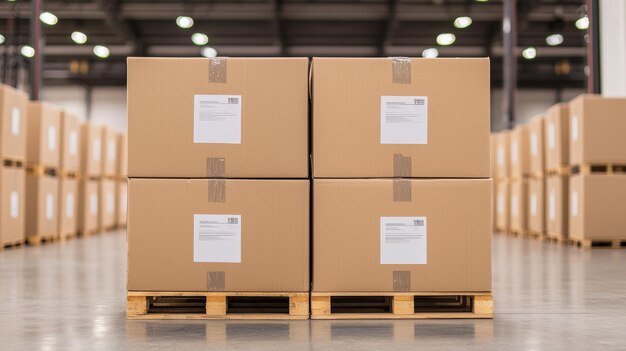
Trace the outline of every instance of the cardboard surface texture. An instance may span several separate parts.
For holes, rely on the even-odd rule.
[[[27,159],[27,163],[33,165],[40,165],[56,169],[59,165],[61,144],[60,133],[60,122],[61,110],[53,105],[43,102],[28,102],[28,108]]]
[[[545,122],[545,118],[543,115],[539,115],[530,120],[528,124],[530,154],[529,163],[529,173],[535,176],[543,176],[545,169],[545,149],[544,145]]]
[[[308,58],[128,58],[128,173],[130,177],[215,177],[238,178],[304,178],[308,176]]]
[[[11,244],[21,242],[25,239],[25,178],[24,168],[17,168],[0,166],[0,245]]]
[[[495,178],[500,179],[507,179],[510,175],[510,136],[511,132],[507,131],[501,131],[496,134],[495,139],[496,146],[495,147],[495,163]]]
[[[548,109],[545,117],[544,142],[546,159],[545,164],[547,170],[552,170],[569,165],[569,109],[568,104],[557,104]]]
[[[528,230],[537,233],[545,234],[545,192],[545,179],[543,178],[538,179],[534,178],[528,180],[527,215]]]
[[[59,203],[58,208],[59,208],[58,217],[58,234],[75,234],[77,230],[78,207],[79,203],[78,195],[78,180],[75,178],[61,178],[59,181],[59,194],[58,199]]]
[[[102,175],[108,177],[118,177],[118,147],[118,139],[119,133],[108,127],[102,127],[102,138],[101,136],[102,143],[101,154],[102,168]]]
[[[90,123],[84,123],[81,128],[81,171],[84,177],[98,177],[102,175],[102,149],[106,148],[102,139],[103,131],[101,126],[94,125]]]
[[[499,180],[495,181],[497,190],[497,196],[495,204],[496,210],[496,228],[500,231],[507,232],[510,228],[510,182],[507,180]]]
[[[78,231],[84,234],[90,234],[98,230],[99,210],[100,210],[99,191],[98,181],[94,180],[79,179],[79,190],[78,225]]]
[[[510,203],[509,208],[510,212],[509,219],[509,224],[510,230],[522,233],[528,229],[527,223],[527,202],[528,184],[526,179],[513,179],[510,184]]]
[[[27,119],[28,109],[28,95],[9,86],[0,84],[0,159],[9,159],[25,161],[26,157]]]
[[[126,226],[127,216],[127,198],[128,200],[127,191],[127,179],[116,182],[116,189],[117,199],[116,210],[115,221],[118,226]]]
[[[99,181],[98,187],[100,204],[99,205],[98,229],[103,230],[110,228],[116,224],[116,203],[117,199],[116,192],[116,181],[111,179],[103,179]]]
[[[58,178],[45,175],[41,176],[28,174],[26,176],[26,224],[25,229],[26,237],[48,237],[58,235],[58,200],[59,182]]]
[[[239,180],[227,179],[217,180],[195,179],[129,179],[128,243],[128,290],[151,291],[281,291],[304,292],[309,290],[309,180]],[[227,217],[231,229],[217,230],[218,224],[211,224],[213,220],[201,218],[214,216]],[[227,253],[225,249],[220,252],[208,252],[209,246],[221,246],[228,245],[228,250],[235,251],[232,257],[224,257]],[[217,258],[212,261],[206,259],[210,254]]]
[[[117,163],[118,161],[117,170],[117,177],[121,179],[126,178],[128,174],[128,170],[127,166],[128,162],[128,139],[126,134],[120,133],[117,138],[118,142],[118,150]]]
[[[314,184],[313,239],[313,292],[375,292],[408,291],[416,292],[437,291],[444,292],[491,291],[491,179],[445,180],[402,180],[409,184],[404,188],[411,200],[397,198],[397,179],[315,179]],[[410,261],[422,263],[417,264],[401,263]]]
[[[316,178],[423,177],[490,177],[489,145],[490,102],[489,81],[489,58],[410,59],[388,58],[313,58],[312,72],[313,171]],[[405,161],[398,166],[398,157]]]
[[[545,197],[546,195],[546,232],[560,237],[564,239],[568,238],[569,204],[568,200],[569,192],[569,177],[565,175],[548,176],[547,180]]]
[[[510,176],[518,178],[525,176],[530,175],[530,142],[528,125],[517,125],[510,133],[509,139],[510,143],[509,145],[510,157],[509,156],[510,164]]]
[[[61,145],[59,167],[62,172],[72,172],[76,174],[80,169],[81,144],[80,140],[81,134],[81,123],[78,117],[64,110],[60,115],[60,134]]]

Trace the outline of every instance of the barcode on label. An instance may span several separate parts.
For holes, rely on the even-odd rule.
[[[239,102],[239,98],[237,97],[229,97],[228,99],[228,103],[231,104],[238,104]]]
[[[238,218],[234,217],[229,217],[228,220],[228,224],[238,224]]]
[[[417,219],[419,220],[414,220],[414,225],[417,226],[424,226],[424,220],[422,219]]]
[[[417,98],[413,100],[416,105],[424,105],[425,103],[425,99],[421,98]]]

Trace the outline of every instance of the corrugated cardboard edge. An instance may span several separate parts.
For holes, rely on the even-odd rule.
[[[224,57],[216,57],[214,58],[208,58],[209,62],[209,75],[208,79],[209,83],[227,83],[227,59]]]
[[[392,82],[396,84],[411,84],[411,59],[408,57],[391,57],[392,67]]]
[[[411,271],[393,271],[393,291],[398,292],[409,292],[411,285]]]
[[[225,272],[223,271],[210,271],[208,272],[207,273],[207,291],[224,291],[225,287]]]

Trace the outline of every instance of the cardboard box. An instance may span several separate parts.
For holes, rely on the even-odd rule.
[[[528,206],[527,211],[527,219],[528,231],[537,234],[543,235],[546,231],[545,220],[545,178],[533,178],[528,180],[528,197],[527,202]]]
[[[528,126],[524,125],[517,125],[510,133],[509,139],[510,143],[509,147],[510,155],[509,159],[510,161],[510,176],[517,178],[530,175],[530,147]]]
[[[529,173],[536,177],[543,177],[545,170],[545,150],[544,143],[545,123],[545,119],[543,115],[539,115],[530,120],[528,125],[530,153],[529,166]]]
[[[53,105],[43,102],[29,102],[28,107],[28,131],[27,136],[28,140],[27,147],[27,163],[31,165],[40,165],[46,167],[57,169],[59,165],[60,153],[60,120],[61,110]]]
[[[90,123],[84,123],[81,128],[81,171],[84,177],[100,177],[102,174],[102,153],[103,145],[102,136],[103,134],[101,126],[94,125]]]
[[[502,131],[497,133],[495,138],[496,146],[495,154],[496,161],[495,174],[495,178],[500,179],[506,179],[511,175],[510,170],[510,131]]]
[[[308,58],[128,58],[128,132],[129,138],[128,171],[130,177],[216,177],[239,178],[307,178],[309,159],[308,144]]]
[[[510,184],[510,206],[509,223],[510,231],[514,231],[520,233],[525,233],[528,228],[527,221],[527,214],[528,184],[526,179],[513,179]]]
[[[440,59],[376,58],[314,58],[312,66],[313,171],[316,178],[424,177],[489,177],[490,83],[489,58],[450,58]]]
[[[99,211],[100,204],[99,203],[99,185],[97,180],[79,179],[79,190],[78,225],[78,231],[83,235],[93,234],[98,231]]]
[[[491,179],[414,179],[401,181],[390,179],[315,179],[314,184],[313,239],[313,292],[383,292],[400,291],[423,292],[480,292],[491,291]]]
[[[111,229],[116,223],[116,181],[111,179],[101,179],[99,182],[99,198],[100,202],[99,209],[98,228],[101,230]]]
[[[48,238],[58,236],[58,200],[59,182],[58,178],[46,175],[38,176],[40,175],[26,174],[26,223],[25,230],[26,238]]]
[[[309,180],[217,180],[195,179],[129,179],[128,255],[128,290],[151,291],[252,291],[275,292],[304,292],[309,290]]]
[[[551,236],[555,236],[564,239],[568,239],[568,214],[569,204],[568,200],[569,188],[569,177],[566,175],[555,175],[547,178],[546,187],[546,218],[546,232]]]
[[[117,198],[115,222],[116,222],[117,226],[122,227],[126,227],[127,217],[127,179],[116,182],[116,190]]]
[[[593,175],[575,175],[570,178],[570,189],[569,234],[570,238],[598,240],[606,240],[617,239],[626,240],[626,217],[623,212],[626,207],[626,175],[617,175],[595,174]]]
[[[25,238],[25,174],[23,168],[10,167],[0,166],[0,245],[14,244],[23,242]]]
[[[9,86],[0,84],[0,159],[10,159],[24,162],[26,158],[27,117],[28,101],[28,95]]]
[[[545,164],[546,170],[564,170],[560,173],[565,173],[569,164],[569,109],[568,104],[557,104],[548,109],[545,118],[545,131],[544,135],[545,157],[546,157]]]
[[[496,229],[501,232],[508,232],[510,229],[510,183],[508,179],[496,181],[497,192],[496,207]]]
[[[80,159],[81,145],[80,141],[81,123],[78,117],[66,111],[62,111],[60,115],[60,135],[61,145],[59,167],[62,173],[72,173],[76,175],[80,170]]]
[[[59,196],[58,231],[61,237],[64,237],[68,235],[73,235],[77,233],[78,202],[78,180],[75,178],[68,178],[64,177],[59,179]]]
[[[118,148],[117,163],[118,161],[117,170],[117,176],[119,179],[123,179],[127,178],[128,174],[128,170],[127,166],[128,162],[128,140],[127,135],[123,133],[119,133],[117,138],[118,142]]]
[[[101,158],[102,162],[102,175],[108,177],[118,177],[118,139],[119,133],[108,127],[102,127],[102,138],[101,138],[103,145]]]
[[[595,95],[581,95],[570,102],[570,164],[575,165],[595,163],[626,163],[626,98],[606,98]]]

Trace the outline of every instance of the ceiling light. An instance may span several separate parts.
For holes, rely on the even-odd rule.
[[[106,46],[100,45],[96,45],[93,50],[93,53],[97,56],[101,58],[105,58],[109,57],[110,53],[110,51]]]
[[[536,48],[532,47],[528,47],[523,50],[522,53],[523,58],[530,60],[535,58],[537,54],[537,52]]]
[[[452,45],[455,42],[456,38],[454,34],[450,33],[443,33],[438,35],[436,40],[437,44],[444,46]]]
[[[201,54],[205,57],[215,57],[217,56],[217,52],[214,48],[210,47],[204,47],[203,49],[202,47]]]
[[[48,25],[53,25],[57,24],[58,20],[57,16],[49,12],[42,12],[39,17],[42,22]]]
[[[20,53],[24,56],[30,58],[34,56],[35,55],[35,51],[33,47],[26,45],[21,48]]]
[[[202,46],[207,44],[209,40],[207,35],[202,33],[194,33],[191,37],[193,43],[196,45]]]
[[[434,58],[438,57],[439,53],[437,49],[435,48],[428,48],[422,51],[422,57],[427,58]]]
[[[457,17],[454,22],[454,26],[457,28],[461,28],[460,29],[469,27],[472,23],[472,21],[471,17],[465,16],[461,16],[463,17]]]
[[[475,0],[478,2],[488,2],[488,0]]]
[[[5,38],[4,36],[0,34],[0,44],[3,44],[5,42]]]
[[[577,20],[575,23],[576,28],[580,29],[581,30],[585,30],[589,28],[589,18],[585,15]]]
[[[178,16],[176,19],[176,24],[181,28],[187,29],[192,27],[194,23],[194,21],[191,17],[187,16]]]
[[[563,36],[560,34],[552,34],[546,37],[546,43],[551,46],[556,46],[562,44],[564,39],[563,40]]]
[[[83,33],[78,31],[74,31],[71,35],[71,39],[77,44],[85,44],[87,41],[87,35]]]

